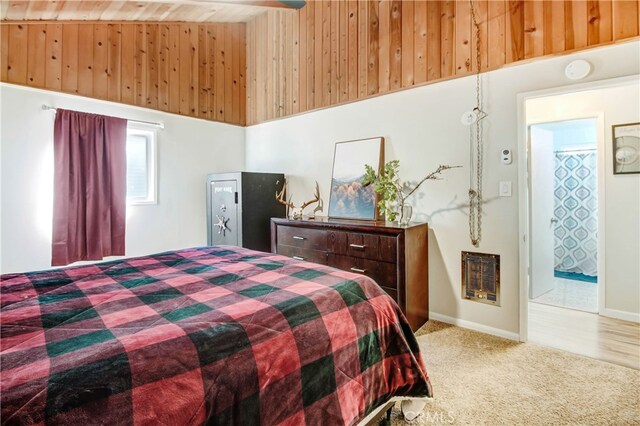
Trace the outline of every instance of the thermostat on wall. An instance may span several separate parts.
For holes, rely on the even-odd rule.
[[[503,149],[501,152],[501,160],[503,164],[507,165],[511,164],[512,160],[512,154],[510,149]]]

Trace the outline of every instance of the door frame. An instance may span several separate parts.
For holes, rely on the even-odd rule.
[[[519,330],[519,337],[521,342],[526,342],[528,338],[528,317],[530,262],[531,257],[530,236],[530,203],[530,187],[529,176],[530,160],[529,156],[530,146],[529,131],[528,126],[535,123],[526,123],[526,101],[530,99],[575,93],[584,91],[622,86],[637,80],[637,75],[622,77],[522,93],[517,95],[517,120],[518,142],[517,146],[518,162],[519,248]],[[561,121],[584,118],[597,118],[597,139],[598,207],[598,310],[600,314],[606,311],[605,294],[606,278],[605,261],[605,158],[606,154],[604,112],[593,113],[563,117]]]

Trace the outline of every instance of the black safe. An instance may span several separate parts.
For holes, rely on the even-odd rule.
[[[226,245],[239,246],[265,252],[270,252],[270,217],[286,217],[286,206],[276,200],[276,192],[281,190],[284,182],[284,174],[272,173],[233,172],[211,174],[207,175],[206,190],[207,214],[207,245]]]

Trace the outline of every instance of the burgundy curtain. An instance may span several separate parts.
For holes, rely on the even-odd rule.
[[[54,128],[54,196],[52,258],[52,266],[66,265],[79,260],[99,260],[106,256],[125,254],[126,165],[126,133],[127,121],[123,119],[60,109],[57,109]]]

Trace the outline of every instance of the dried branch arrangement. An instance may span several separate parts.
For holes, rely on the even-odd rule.
[[[402,208],[406,203],[407,198],[416,192],[421,185],[428,180],[436,180],[441,179],[441,175],[444,171],[462,166],[439,165],[437,169],[427,175],[413,187],[407,182],[401,182],[399,175],[399,160],[393,160],[386,163],[379,175],[370,165],[365,165],[365,174],[362,182],[364,186],[374,184],[374,190],[380,197],[378,204],[381,213],[385,215],[388,220],[395,221]]]

